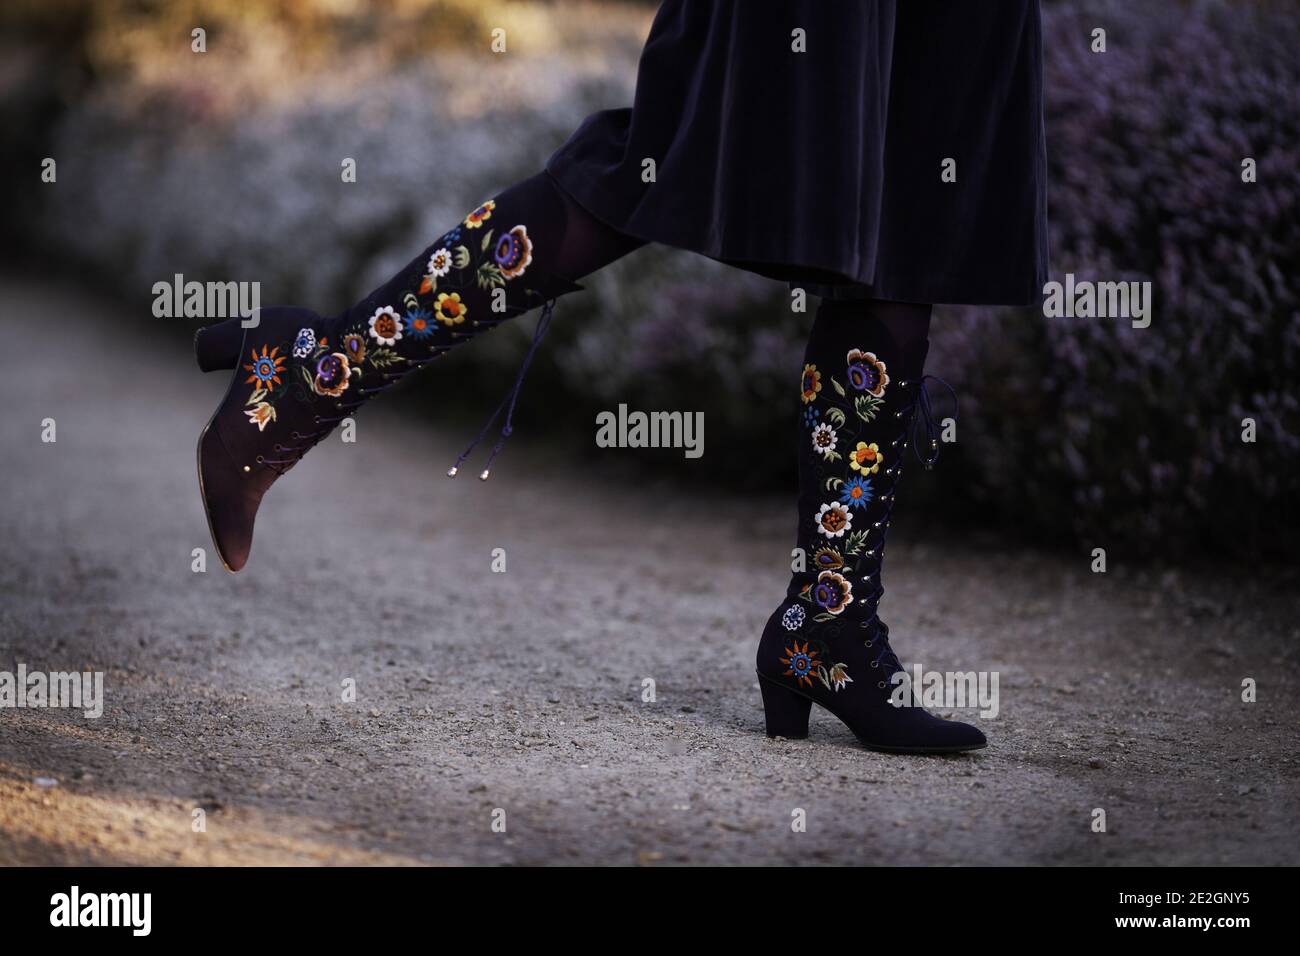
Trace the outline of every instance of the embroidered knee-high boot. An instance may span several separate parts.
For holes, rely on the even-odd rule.
[[[545,175],[528,181],[479,206],[393,278],[355,306],[330,319],[301,308],[271,307],[260,309],[258,325],[245,329],[237,318],[200,330],[194,341],[198,363],[205,370],[236,369],[226,395],[199,438],[198,452],[200,490],[216,548],[227,570],[238,571],[247,562],[258,506],[272,484],[370,397],[393,386],[398,379],[508,318],[544,305],[532,347],[544,335],[554,297],[581,288],[550,270],[562,242],[565,219],[564,201]],[[510,433],[510,414],[532,353],[531,348],[512,390],[484,431],[505,410],[501,440]]]
[[[919,708],[909,689],[890,678],[903,670],[889,643],[889,629],[877,616],[884,544],[904,457],[919,414],[927,425],[923,460],[931,464],[937,451],[922,374],[928,343],[924,338],[903,350],[881,320],[863,312],[822,304],[809,339],[800,386],[798,544],[806,556],[807,570],[793,575],[786,598],[768,620],[756,656],[768,736],[806,738],[811,704],[818,703],[844,722],[867,748],[886,751],[943,752],[977,749],[986,745],[984,735],[974,726],[938,718]]]

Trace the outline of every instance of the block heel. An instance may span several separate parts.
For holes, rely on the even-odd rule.
[[[244,329],[239,318],[233,318],[200,329],[195,333],[194,342],[195,356],[200,369],[205,372],[234,369],[238,363],[244,339]]]
[[[782,737],[790,739],[803,739],[807,737],[809,720],[812,703],[811,699],[767,679],[760,674],[759,678],[766,724],[766,732],[769,737]]]

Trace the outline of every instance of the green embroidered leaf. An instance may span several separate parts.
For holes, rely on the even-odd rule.
[[[870,422],[875,418],[878,411],[884,403],[883,399],[880,399],[870,395],[865,395],[858,397],[855,401],[855,410],[858,416],[865,422]]]
[[[490,229],[485,235],[482,241],[480,252],[486,252],[489,247],[494,232]]]
[[[838,383],[838,381],[831,377],[831,381],[838,395],[842,397],[846,396],[846,392],[843,386]]]
[[[253,391],[247,400],[246,405],[254,405],[260,402],[266,397],[267,393],[266,389],[258,388]]]
[[[814,622],[819,623],[835,620],[834,615],[827,613],[822,613],[817,615],[813,619]]]
[[[419,301],[417,296],[408,292],[403,298],[403,305],[408,309],[417,309],[419,306]],[[432,284],[431,291],[436,288],[436,279],[432,275],[427,277]]]
[[[825,486],[826,490],[838,490],[844,483],[842,479],[834,477],[826,479]]]
[[[460,245],[455,248],[454,253],[453,265],[458,269],[463,269],[470,263],[470,250],[464,245]]]
[[[841,455],[833,450],[829,449],[823,452],[824,459],[829,462],[833,462],[841,459]]]
[[[846,553],[853,555],[860,554],[865,546],[867,535],[865,530],[852,532],[847,539],[845,549]]]
[[[403,357],[390,349],[378,348],[367,353],[367,359],[375,368],[384,368],[407,360]]]
[[[823,684],[829,691],[832,687],[828,677],[828,672],[824,666],[819,665],[817,672],[817,675]],[[829,617],[831,615],[825,615]]]
[[[841,427],[845,424],[846,417],[843,411],[836,407],[832,407],[826,414],[827,419],[836,427]]]
[[[306,365],[298,366],[302,378],[309,387],[312,383],[313,379],[311,374]]]
[[[480,288],[489,289],[506,284],[496,263],[485,262],[478,266],[476,277],[477,282]]]

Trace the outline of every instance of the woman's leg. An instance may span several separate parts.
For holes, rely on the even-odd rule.
[[[848,725],[866,745],[879,749],[906,751],[966,750],[984,746],[984,736],[974,727],[929,716],[893,678],[902,668],[890,645],[888,627],[878,618],[884,545],[899,478],[920,404],[924,363],[928,347],[930,307],[870,300],[826,301],[820,307],[808,341],[799,392],[798,457],[799,461],[798,548],[804,559],[792,575],[786,599],[770,617],[758,648],[757,663],[770,736],[805,737],[811,702],[821,703]]]
[[[578,288],[573,282],[642,245],[593,219],[543,172],[512,187],[471,212],[391,279],[352,308],[328,318],[300,308],[263,308],[256,326],[245,329],[238,318],[203,330],[196,337],[196,353],[202,369],[236,369],[230,390],[199,439],[200,487],[214,540],[225,567],[237,571],[247,561],[256,511],[270,485],[370,397],[463,342],[510,319]],[[550,314],[544,312],[536,337],[543,333]],[[523,370],[509,399],[512,410]],[[509,435],[509,411],[501,435]]]

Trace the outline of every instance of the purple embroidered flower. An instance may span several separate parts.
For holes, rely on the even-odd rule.
[[[832,615],[839,615],[853,600],[851,583],[843,576],[833,571],[822,571],[813,589],[813,599],[816,604]]]
[[[350,365],[347,356],[341,353],[332,353],[322,357],[317,363],[315,377],[312,384],[313,390],[318,394],[331,397],[338,397],[347,389],[351,373]]]
[[[874,353],[853,349],[847,353],[847,376],[849,383],[855,390],[865,392],[877,398],[881,397],[889,381],[885,363],[877,358]]]
[[[504,278],[511,279],[522,275],[532,260],[532,244],[524,225],[517,225],[508,232],[502,233],[497,241],[494,252],[494,259]]]

